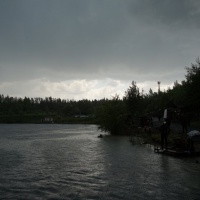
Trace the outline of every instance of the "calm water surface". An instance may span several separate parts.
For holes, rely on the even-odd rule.
[[[119,137],[107,136],[101,139],[96,136],[100,134],[95,125],[42,125],[36,124],[12,125],[0,124],[0,199],[86,199],[109,199],[113,200],[138,199],[186,199],[200,199],[200,163],[195,163],[200,160],[196,158],[179,159],[161,155],[154,153],[152,147],[141,145],[132,145],[129,141],[127,137]]]

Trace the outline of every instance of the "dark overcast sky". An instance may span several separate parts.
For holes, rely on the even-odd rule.
[[[196,58],[200,56],[200,0],[194,0],[72,0],[0,0],[0,94],[23,97],[42,97],[51,96],[58,98],[80,99],[85,98],[93,99],[97,98],[110,97],[116,93],[122,95],[134,79],[138,86],[148,92],[150,88],[156,89],[158,80],[161,81],[161,89],[172,86],[174,81],[182,81],[186,72],[185,67],[195,62]]]

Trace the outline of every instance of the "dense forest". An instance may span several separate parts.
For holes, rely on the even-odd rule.
[[[111,133],[112,134],[121,134],[130,123],[130,121],[138,124],[138,119],[144,116],[156,116],[161,117],[165,108],[168,108],[174,110],[181,110],[191,120],[198,120],[200,116],[200,60],[198,57],[195,64],[191,64],[191,66],[186,68],[185,80],[179,83],[175,80],[173,88],[169,88],[165,91],[161,91],[153,92],[151,88],[147,94],[143,94],[137,86],[136,82],[134,80],[125,92],[125,93],[122,99],[117,95],[111,99],[91,100],[84,99],[78,101],[72,100],[58,99],[50,97],[42,98],[19,98],[0,95],[0,123],[93,123],[98,124],[100,129]]]
[[[50,97],[46,97],[45,99],[41,98],[30,98],[26,97],[22,99],[22,98],[11,97],[2,95],[0,95],[0,122],[3,123],[80,123],[78,122],[85,123],[94,123],[94,112],[96,107],[104,103],[107,100],[103,99],[98,101],[96,100],[92,101],[85,99],[77,101],[71,100],[66,100],[58,98],[58,99]]]

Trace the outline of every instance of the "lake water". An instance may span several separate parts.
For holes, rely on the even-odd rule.
[[[121,200],[146,199],[171,200],[176,199],[185,200],[200,199],[200,163],[197,163],[200,159],[196,158],[179,159],[154,153],[153,148],[145,145],[132,145],[129,141],[128,137],[120,137],[106,136],[102,138],[96,138],[101,133],[97,129],[97,125],[61,125],[51,124],[47,125],[41,124],[0,124],[0,199],[37,199],[98,199]]]

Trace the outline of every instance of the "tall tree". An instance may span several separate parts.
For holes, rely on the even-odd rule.
[[[186,70],[187,70],[187,74],[185,75],[186,79],[186,87],[188,102],[192,107],[193,110],[198,111],[200,112],[200,60],[198,57],[195,64],[191,64],[191,67],[187,67]]]
[[[136,114],[139,109],[139,105],[140,101],[142,98],[142,96],[140,94],[139,89],[136,84],[136,82],[132,81],[131,87],[130,85],[129,87],[125,93],[124,100],[131,115],[132,114]]]

